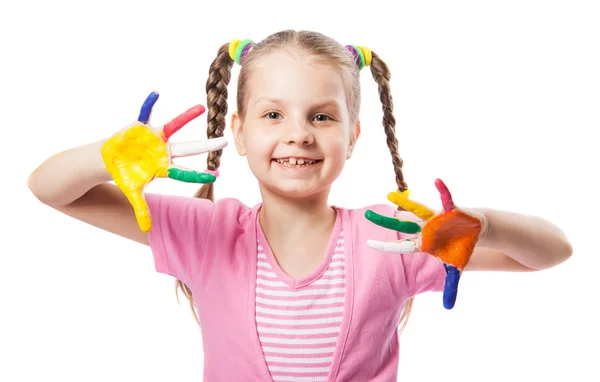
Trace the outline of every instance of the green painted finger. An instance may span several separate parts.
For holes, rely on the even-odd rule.
[[[170,168],[168,171],[168,177],[180,181],[190,183],[212,183],[216,181],[216,177],[214,175],[207,173],[201,173],[199,172],[182,170],[177,168]]]
[[[376,213],[368,209],[365,213],[365,217],[370,221],[377,225],[390,229],[409,234],[413,234],[417,233],[421,231],[421,227],[417,223],[408,221],[404,221],[393,218],[387,217]]]

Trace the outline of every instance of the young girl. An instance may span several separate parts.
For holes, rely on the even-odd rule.
[[[229,78],[234,61],[241,65],[237,95],[237,110],[230,119],[237,152],[246,157],[260,188],[263,202],[252,207],[232,198],[213,202],[212,174],[187,173],[169,160],[189,152],[171,145],[169,154],[157,143],[203,111],[196,107],[160,131],[151,147],[135,133],[149,124],[150,111],[158,95],[151,95],[136,124],[108,139],[72,149],[48,159],[29,177],[29,187],[38,199],[57,210],[95,226],[150,246],[157,271],[173,276],[197,309],[203,337],[205,381],[396,381],[399,360],[398,325],[407,319],[413,298],[422,292],[443,290],[446,271],[441,261],[425,252],[385,254],[367,244],[371,240],[390,243],[404,236],[373,224],[364,217],[367,210],[391,217],[395,209],[385,204],[352,210],[328,204],[329,189],[350,157],[361,132],[359,117],[360,95],[359,70],[368,65],[378,86],[384,115],[383,124],[394,166],[399,192],[407,189],[397,145],[388,67],[377,54],[365,48],[342,45],[316,32],[282,31],[256,44],[246,40],[223,45],[211,66],[207,83],[208,139],[224,136]],[[571,245],[557,227],[538,218],[485,209],[468,211],[483,227],[466,270],[523,271],[546,269],[562,262],[571,255]],[[141,193],[144,185],[159,175],[206,183],[194,198]],[[224,143],[209,144],[208,171],[216,176]],[[418,220],[413,214],[398,212],[405,219]]]

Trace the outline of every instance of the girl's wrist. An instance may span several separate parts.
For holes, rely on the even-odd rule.
[[[88,147],[89,151],[88,150],[89,155],[86,156],[87,166],[90,170],[90,180],[91,180],[98,184],[106,183],[113,180],[112,176],[107,169],[104,161],[102,157],[102,148],[107,139],[91,143]]]
[[[471,216],[479,220],[481,226],[481,230],[479,234],[478,241],[479,244],[485,246],[485,244],[490,238],[490,227],[489,220],[484,209],[476,208],[464,208],[460,207],[458,209]]]

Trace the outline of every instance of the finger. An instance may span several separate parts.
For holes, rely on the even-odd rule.
[[[374,249],[382,252],[405,253],[412,253],[416,251],[416,244],[409,240],[400,241],[392,242],[387,242],[372,240],[367,240],[367,246]]]
[[[387,217],[376,213],[368,209],[365,213],[365,217],[370,221],[377,225],[400,232],[404,233],[413,234],[421,231],[421,227],[417,223],[408,221],[404,221],[393,218]]]
[[[437,179],[435,182],[436,187],[438,190],[440,194],[442,200],[442,204],[445,212],[448,212],[454,209],[455,207],[450,191],[441,179]]]
[[[452,265],[444,264],[446,271],[446,279],[443,294],[443,304],[446,309],[452,309],[454,306],[456,301],[457,295],[458,286],[461,274],[460,270],[453,266]]]
[[[203,140],[181,143],[170,143],[170,153],[173,158],[195,155],[217,150],[222,149],[227,146],[228,143],[226,137],[221,137],[217,138],[214,138]]]
[[[141,191],[133,191],[125,194],[130,203],[133,207],[136,218],[138,225],[143,232],[148,232],[152,229],[152,224],[148,205],[143,196]]]
[[[188,183],[202,183],[200,184],[214,183],[216,180],[216,176],[212,174],[204,172],[199,172],[182,168],[181,166],[176,165],[172,165],[168,170],[168,176],[169,178]]]
[[[409,192],[407,190],[403,192],[392,192],[388,194],[388,200],[405,210],[412,213],[421,219],[426,220],[432,218],[435,214],[434,212],[425,206],[417,202],[410,200],[408,197]]]
[[[147,97],[141,108],[139,116],[138,121],[144,124],[148,123],[152,112],[153,107],[159,97],[159,92],[154,91]]]
[[[188,110],[177,117],[163,127],[163,135],[166,141],[175,133],[188,123],[199,116],[204,113],[205,109],[203,105],[198,105]]]

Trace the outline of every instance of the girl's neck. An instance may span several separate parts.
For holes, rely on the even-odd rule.
[[[299,199],[287,198],[281,195],[274,194],[266,190],[261,190],[263,200],[259,215],[260,222],[264,232],[267,236],[276,235],[292,236],[301,235],[314,230],[325,230],[330,233],[335,223],[336,214],[335,210],[328,205],[328,190],[322,193],[305,199]]]

